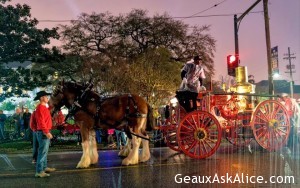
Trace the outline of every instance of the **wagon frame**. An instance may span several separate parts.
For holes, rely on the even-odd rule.
[[[205,91],[198,94],[197,103],[197,109],[187,113],[182,106],[179,99],[169,119],[167,119],[167,124],[161,128],[164,135],[167,146],[176,151],[180,151],[193,158],[202,159],[212,156],[217,150],[220,145],[222,138],[226,138],[230,143],[236,146],[246,146],[250,144],[251,140],[255,139],[260,146],[269,151],[274,151],[279,149],[286,144],[289,136],[290,128],[289,112],[281,102],[279,96],[275,95],[261,95],[246,93],[216,93],[209,91]],[[269,99],[257,103],[254,97],[264,97]],[[244,101],[243,105],[247,105],[241,108],[241,101]]]

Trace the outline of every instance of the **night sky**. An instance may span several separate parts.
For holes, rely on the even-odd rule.
[[[184,17],[194,15],[197,17],[183,19],[183,21],[191,25],[210,25],[211,29],[210,34],[216,39],[215,66],[216,71],[215,80],[220,80],[220,76],[227,76],[226,56],[234,53],[233,15],[245,12],[257,0],[157,0],[58,0],[12,0],[11,4],[21,3],[25,3],[32,7],[31,15],[41,21],[37,27],[53,27],[59,24],[68,24],[68,20],[76,19],[80,13],[105,12],[109,12],[115,15],[128,13],[135,8],[148,10],[150,16],[156,13],[162,14],[166,12],[173,17]],[[300,0],[269,0],[270,31],[271,37],[271,47],[278,46],[279,65],[280,69],[281,79],[289,79],[286,67],[288,61],[283,59],[285,53],[287,53],[289,46],[296,59],[291,61],[296,67],[296,73],[294,77],[296,84],[300,84],[300,65],[299,61],[300,57]],[[248,67],[248,74],[254,75],[256,82],[268,79],[265,31],[263,8],[262,0],[251,12],[254,12],[245,16],[240,25],[239,30],[239,45],[241,65]],[[53,41],[52,45],[58,45],[59,41]]]

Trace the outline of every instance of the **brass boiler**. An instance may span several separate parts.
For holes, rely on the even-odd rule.
[[[248,78],[247,67],[243,66],[240,66],[235,69],[236,73],[236,84],[233,85],[230,89],[230,91],[235,93],[242,94],[246,94],[255,93],[255,85],[252,84],[248,82]],[[240,115],[247,116],[247,118],[241,118],[244,119],[248,119],[249,114],[251,114],[254,107],[253,98],[252,96],[242,95],[237,95],[237,101],[236,105],[238,109],[238,114]]]
[[[255,86],[252,84],[248,82],[248,78],[247,67],[243,66],[240,66],[235,69],[236,75],[236,84],[233,85],[230,89],[231,92],[242,93],[255,93]]]

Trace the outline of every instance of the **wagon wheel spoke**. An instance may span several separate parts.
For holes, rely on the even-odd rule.
[[[267,130],[265,130],[259,134],[257,137],[258,139],[261,140],[266,137],[267,134],[268,132]],[[262,138],[262,139],[261,139]]]
[[[190,128],[188,129],[192,130],[193,129],[194,131],[196,129],[195,124],[191,122],[188,120],[187,120],[183,122],[187,123]],[[191,129],[191,128],[192,128],[192,129]]]
[[[286,135],[286,131],[280,130],[282,129],[273,130],[276,132],[274,133],[276,133],[281,137],[282,137]],[[282,133],[284,134],[281,134]]]
[[[196,145],[198,141],[196,140],[194,140],[191,145],[186,149],[189,150],[193,150],[191,149],[195,148]]]
[[[191,138],[191,136],[189,135],[184,136],[180,135],[181,137],[181,141],[184,141],[192,139]]]
[[[262,113],[260,113],[255,116],[257,118],[267,123],[268,122],[268,118],[266,117],[264,113],[263,114],[262,112],[259,108],[258,110]],[[263,115],[263,117],[262,117],[258,115]]]
[[[207,128],[213,125],[211,122],[212,122],[212,119],[210,118],[206,118],[206,122],[202,125],[205,125],[202,127]]]
[[[200,142],[201,144],[202,142],[203,148],[202,150],[206,153],[208,153],[208,150],[211,150],[213,148],[208,145],[209,149],[207,149],[207,144],[206,146],[205,140]],[[201,151],[201,148],[200,149]]]
[[[271,118],[275,118],[279,113],[279,112],[281,109],[281,107],[280,106],[276,106],[274,111],[273,112],[271,116]]]
[[[276,143],[279,142],[281,137],[279,136],[281,135],[277,135],[275,130],[273,130],[269,133],[271,134],[271,138],[273,138],[273,142],[275,139]],[[273,135],[273,136],[272,137],[272,135]]]
[[[192,129],[189,127],[185,125],[182,125],[182,127],[184,127],[186,129],[190,130],[191,132],[195,129]]]
[[[208,139],[205,140],[205,143],[209,144],[208,141],[214,144],[217,143],[217,140],[213,140],[208,138]]]
[[[265,127],[261,127],[257,129],[256,128],[256,132],[262,131],[265,130]]]
[[[256,122],[255,120],[254,124],[257,125],[266,125],[267,122]]]

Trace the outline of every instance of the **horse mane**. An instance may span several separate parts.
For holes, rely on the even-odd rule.
[[[79,97],[85,92],[86,92],[85,95],[89,95],[87,96],[92,97],[96,99],[101,101],[102,98],[100,94],[95,91],[94,92],[91,88],[87,90],[85,90],[89,87],[88,85],[75,82],[65,82],[63,85],[64,88],[68,89],[72,92],[74,93]]]
[[[75,90],[81,90],[85,89],[83,85],[76,82],[65,82],[63,85],[64,87],[69,89],[77,91]]]

